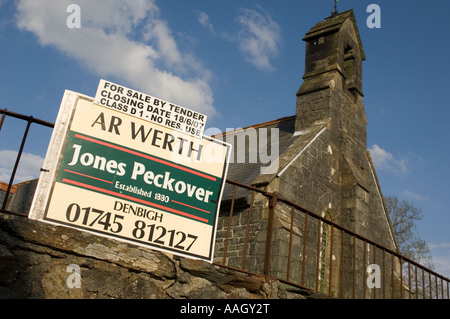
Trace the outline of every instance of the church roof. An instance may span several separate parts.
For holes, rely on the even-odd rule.
[[[233,180],[246,185],[260,186],[264,186],[271,182],[274,178],[281,175],[288,166],[294,161],[316,136],[324,130],[329,121],[319,121],[304,130],[295,133],[295,116],[290,116],[236,130],[213,136],[215,138],[222,139],[227,142],[233,144],[232,153],[228,170],[227,179]],[[232,195],[232,185],[227,185],[224,191],[223,200],[230,199]],[[270,158],[270,162],[266,161],[261,161],[261,155],[266,155]],[[271,129],[277,129],[278,136],[271,134]],[[256,136],[258,141],[252,141]],[[237,196],[242,197],[245,192]],[[245,144],[241,143],[245,140]]]

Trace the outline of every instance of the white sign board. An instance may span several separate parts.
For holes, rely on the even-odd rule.
[[[205,127],[207,116],[203,114],[143,93],[101,79],[95,97],[95,103],[124,113],[132,115],[175,130],[201,138]]]
[[[212,261],[214,244],[220,203],[229,161],[230,145],[208,137],[200,138],[177,131],[107,107],[94,104],[93,99],[70,91],[66,91],[58,116],[30,213],[30,218],[92,232],[99,235],[129,242],[184,256]]]

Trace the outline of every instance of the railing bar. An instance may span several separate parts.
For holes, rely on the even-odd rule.
[[[422,268],[422,288],[423,298],[421,299],[425,299],[426,298],[425,285],[425,279],[424,268]]]
[[[441,293],[442,299],[445,299],[444,290],[445,292],[444,285],[444,281],[441,277]]]
[[[28,217],[28,214],[26,213],[17,212],[4,209],[0,209],[0,212],[3,213],[7,214],[20,216],[23,217]]]
[[[332,225],[331,224],[330,237],[330,259],[329,276],[329,295],[331,295],[332,283],[332,277],[333,269],[332,265],[333,265],[332,261],[333,253],[333,237],[334,229]]]
[[[267,197],[271,195],[272,193],[267,192],[258,188],[241,183],[235,180],[227,179],[226,178],[226,183],[243,188],[247,189],[248,190],[252,190],[263,195]],[[294,206],[296,206],[295,204]]]
[[[430,297],[429,299],[432,299],[432,292],[431,277],[431,273],[428,272],[429,276],[428,275],[429,279]]]
[[[418,299],[418,293],[419,295],[418,290],[419,290],[418,287],[418,269],[416,265],[415,268],[415,289],[416,299]]]
[[[7,114],[3,113],[1,118],[0,121],[0,132],[1,130],[3,125],[6,115]]]
[[[303,245],[302,267],[302,271],[301,284],[304,285],[305,270],[306,260],[306,248],[307,244],[308,222],[308,213],[305,213],[305,226],[303,240],[304,240]]]
[[[447,280],[447,299],[450,299],[449,283]]]
[[[10,194],[11,189],[17,170],[21,157],[24,148],[25,142],[26,141],[30,126],[31,126],[31,121],[28,121],[27,124],[22,140],[16,159],[15,163],[6,192],[4,198],[2,206],[2,210],[6,209],[8,198]]]
[[[319,271],[320,255],[320,251],[321,231],[322,225],[321,227],[322,222],[319,218],[318,223],[317,241],[316,258],[316,271],[315,290],[318,291],[319,277]]]
[[[264,269],[264,275],[268,278],[270,274],[271,255],[272,249],[273,224],[273,222],[275,210],[277,203],[277,195],[273,193],[270,197],[269,202],[269,213],[267,225],[266,241],[265,246]]]
[[[229,239],[230,232],[231,228],[231,224],[234,206],[235,201],[236,191],[237,186],[235,185],[234,184],[233,191],[232,200],[230,210],[228,223],[227,232],[225,243],[223,258],[222,263],[223,264],[225,265],[226,261],[226,257],[228,249]]]
[[[403,265],[402,258],[400,258],[400,299],[403,299]]]
[[[435,276],[435,280],[436,292],[436,299],[439,299],[438,294],[438,283],[437,276]]]
[[[391,299],[395,298],[394,297],[395,291],[394,283],[395,281],[394,274],[395,266],[394,259],[394,255],[391,254]]]
[[[354,236],[352,236],[353,240],[353,248],[352,269],[353,270],[352,273],[353,277],[352,284],[353,288],[352,289],[352,296],[354,300],[356,296],[356,282],[355,284],[356,278],[356,273],[355,275],[356,269],[356,237]]]
[[[411,265],[408,261],[408,283],[409,295],[409,299],[411,299],[411,268],[410,270]]]
[[[245,270],[246,255],[247,255],[249,231],[252,214],[252,210],[254,205],[255,191],[252,191],[251,203],[249,209],[248,217],[247,221],[245,238],[244,247],[243,258],[242,265],[242,269]]]
[[[363,241],[363,265],[362,269],[363,273],[362,279],[363,277],[363,284],[362,282],[363,290],[363,299],[367,298],[366,297],[366,268],[367,270],[366,263],[366,243],[367,242]]]
[[[374,247],[373,250],[373,264],[376,264],[376,247]],[[374,293],[374,299],[376,299],[376,291],[377,293],[376,289],[377,289],[375,285],[373,289]]]
[[[383,295],[383,299],[386,299],[386,272],[385,255],[386,253],[384,249],[383,251],[382,259],[383,265],[382,264],[383,274],[383,289],[382,291]]]
[[[32,117],[33,116],[27,116],[22,114],[9,111],[6,109],[0,109],[0,113],[2,113],[4,117],[4,115],[10,116],[16,118],[27,121],[31,121],[33,123],[39,124],[47,127],[54,128],[54,123],[49,122],[47,121]]]
[[[289,238],[288,253],[287,272],[286,276],[286,280],[289,280],[290,274],[291,256],[292,245],[293,229],[294,211],[295,210],[294,206],[291,206],[291,214],[290,227]]]
[[[345,235],[344,231],[341,231],[341,270],[340,289],[340,298],[343,298],[343,294],[344,278],[344,233]]]
[[[450,299],[449,283],[447,280],[447,299]]]

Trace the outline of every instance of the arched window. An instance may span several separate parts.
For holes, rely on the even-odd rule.
[[[319,278],[320,285],[319,290],[323,292],[328,292],[328,285],[330,284],[328,281],[329,274],[328,273],[329,269],[330,255],[331,254],[330,247],[331,242],[329,237],[331,229],[331,225],[325,222],[320,222],[321,227],[320,231],[319,266],[318,264],[319,272]],[[331,221],[331,212],[328,210],[324,210],[321,215],[326,219]]]

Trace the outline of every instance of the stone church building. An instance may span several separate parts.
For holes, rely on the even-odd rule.
[[[398,251],[392,227],[371,157],[367,149],[367,121],[363,103],[362,80],[362,66],[365,56],[354,15],[352,10],[341,13],[334,12],[331,16],[313,26],[302,39],[306,42],[305,71],[301,85],[296,94],[297,98],[295,115],[256,125],[216,137],[241,147],[233,147],[235,157],[229,168],[228,179],[273,193],[294,203],[314,214],[319,215],[367,239],[394,251]],[[272,254],[277,256],[271,271],[282,277],[286,276],[287,250],[289,243],[290,209],[276,206],[274,220],[274,246]],[[254,133],[259,137],[258,142],[265,143],[265,137],[277,129],[277,140],[267,144],[278,148],[277,168],[265,174],[265,163],[244,162],[238,158],[253,159],[260,145],[249,143],[242,147],[244,141],[254,140]],[[245,224],[250,198],[248,192],[237,193],[235,201],[241,200],[240,208],[234,209],[232,223],[235,236],[239,233],[237,229]],[[217,238],[217,260],[221,261],[224,242],[220,236],[226,236],[228,207],[225,202],[231,200],[232,189],[229,185],[224,197],[223,215]],[[244,248],[242,242],[235,239],[227,241],[227,260],[230,265],[239,266]],[[246,269],[261,268],[262,249],[246,252]],[[303,234],[303,216],[294,221],[294,228],[298,227],[297,236],[298,246],[302,246]],[[288,277],[292,278],[303,270],[293,262]],[[326,227],[321,232],[320,245],[330,245],[330,240],[325,244]],[[333,238],[335,247],[341,244],[338,232]],[[258,222],[253,216],[251,224],[254,230]],[[345,239],[344,245],[351,250],[352,243]],[[345,272],[351,273],[352,266],[350,261]],[[301,247],[297,247],[297,257],[301,259]],[[259,217],[261,221],[268,217],[263,212]],[[333,253],[332,260],[340,258],[337,253]],[[258,242],[258,236],[255,232],[253,239]],[[307,239],[314,242],[317,237]],[[295,240],[291,250],[295,251]],[[238,222],[238,214],[243,214]],[[312,256],[319,253],[311,251]],[[335,266],[335,271],[342,271]]]
[[[339,224],[348,229],[384,246],[395,249],[395,240],[380,188],[370,154],[367,149],[367,121],[363,103],[362,80],[362,62],[366,59],[353,12],[349,10],[340,14],[336,13],[317,24],[308,31],[303,39],[306,43],[305,71],[302,84],[297,92],[296,111],[295,115],[252,126],[257,134],[262,130],[278,129],[278,140],[274,146],[278,147],[278,170],[264,175],[264,163],[242,163],[236,158],[243,156],[251,159],[251,152],[257,152],[258,145],[246,144],[245,148],[233,148],[235,158],[231,162],[228,174],[228,179],[274,192],[309,210]],[[243,141],[248,130],[244,129],[233,132],[226,132],[222,138],[228,142]]]

